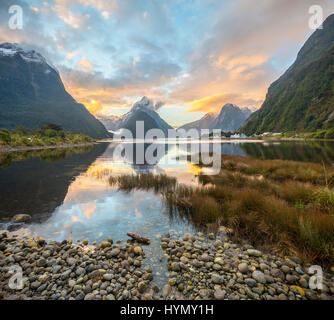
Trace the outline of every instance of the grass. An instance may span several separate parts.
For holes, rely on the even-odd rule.
[[[214,176],[199,176],[200,186],[194,187],[178,184],[175,179],[164,175],[151,175],[123,176],[116,178],[111,178],[110,183],[114,185],[118,184],[121,189],[129,191],[135,188],[161,192],[171,213],[176,212],[202,227],[208,224],[225,225],[233,229],[235,238],[246,238],[254,245],[266,247],[282,254],[299,254],[309,261],[323,264],[328,266],[334,264],[334,213],[333,168],[320,164],[275,160],[260,160],[238,157],[229,157],[223,156],[223,166],[221,172]]]
[[[54,124],[49,124],[44,126],[40,129],[30,129],[23,127],[19,127],[12,131],[9,131],[5,129],[0,130],[0,148],[8,147],[27,146],[49,146],[65,144],[77,144],[91,142],[95,141],[92,138],[85,135],[76,133],[66,132],[59,126]]]

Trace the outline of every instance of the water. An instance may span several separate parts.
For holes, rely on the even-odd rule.
[[[134,232],[151,238],[151,245],[143,247],[147,257],[146,262],[153,270],[156,283],[160,286],[167,280],[167,272],[164,254],[160,247],[160,240],[156,237],[171,232],[172,237],[180,237],[186,233],[199,231],[193,224],[176,212],[170,214],[161,195],[150,191],[135,190],[131,192],[123,192],[108,183],[109,176],[138,173],[163,173],[177,178],[178,182],[193,185],[198,184],[197,176],[202,170],[191,162],[187,157],[195,152],[189,145],[183,144],[178,146],[173,143],[163,144],[164,152],[151,163],[133,163],[132,159],[115,155],[115,150],[120,144],[104,142],[91,147],[62,150],[48,150],[0,155],[0,229],[7,227],[11,217],[19,213],[28,213],[33,217],[32,222],[25,226],[25,231],[31,235],[59,241],[70,238],[74,241],[86,239],[99,242],[110,237],[116,240],[127,241],[127,232]],[[249,156],[267,159],[282,159],[334,163],[334,144],[325,142],[309,143],[294,142],[270,143],[265,142],[247,143],[236,142],[232,143],[221,142],[216,144],[214,149],[222,154]],[[150,144],[143,144],[145,151]]]

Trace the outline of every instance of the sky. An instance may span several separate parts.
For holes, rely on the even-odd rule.
[[[334,12],[334,0],[116,0],[0,0],[0,42],[16,42],[33,48],[51,60],[59,71],[66,88],[78,102],[83,103],[96,116],[120,115],[128,111],[131,106],[143,96],[147,96],[160,106],[159,115],[170,124],[176,126],[199,119],[207,112],[218,112],[225,103],[233,103],[242,107],[259,108],[263,102],[268,88],[294,61],[300,48],[314,30],[309,27],[310,14],[308,9],[313,5],[321,5],[325,18]],[[23,30],[11,30],[8,26],[10,6],[15,4],[23,8]]]

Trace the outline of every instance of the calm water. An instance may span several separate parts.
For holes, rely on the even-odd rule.
[[[186,233],[199,231],[188,221],[176,213],[169,213],[161,196],[152,192],[136,190],[128,193],[120,191],[109,185],[108,180],[110,176],[126,174],[142,173],[165,174],[176,177],[179,182],[193,185],[197,185],[197,175],[201,172],[200,168],[189,162],[188,156],[195,151],[188,145],[163,144],[164,152],[152,163],[135,163],[124,155],[115,156],[115,150],[120,144],[106,142],[91,147],[62,150],[48,150],[0,155],[0,229],[4,229],[11,225],[9,222],[12,216],[18,213],[27,213],[33,216],[32,222],[25,226],[24,232],[33,236],[40,236],[50,240],[60,241],[64,239],[101,241],[110,237],[116,240],[127,240],[126,232],[135,232],[151,238],[151,245],[144,248],[147,255],[146,263],[152,267],[157,284],[161,285],[166,279],[166,264],[161,262],[165,254],[160,248],[160,241],[156,235],[170,233],[175,238]],[[290,159],[288,160],[334,163],[334,144],[322,142],[306,143],[289,142],[275,143],[224,143],[215,144],[214,151],[223,154],[249,156],[267,159]],[[146,150],[150,145],[146,144],[141,146]]]

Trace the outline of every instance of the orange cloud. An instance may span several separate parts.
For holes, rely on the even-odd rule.
[[[84,59],[83,57],[79,63],[79,65],[83,67],[84,69],[88,71],[92,71],[92,65],[84,56]]]
[[[251,98],[247,98],[239,94],[224,93],[222,94],[218,94],[206,97],[201,99],[195,100],[187,104],[191,107],[185,113],[196,112],[216,112],[220,110],[222,106],[228,103],[233,103],[238,105],[242,107],[244,106],[251,107],[258,105],[262,102],[262,96],[259,97],[260,100],[255,100]]]

